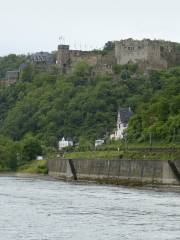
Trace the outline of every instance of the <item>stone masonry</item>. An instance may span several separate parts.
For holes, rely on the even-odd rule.
[[[178,52],[177,45],[179,48],[179,44],[171,42],[159,40],[153,40],[147,39],[139,40],[127,39],[125,40],[115,41],[114,44],[115,47],[107,52],[101,51],[88,51],[74,50],[70,50],[69,45],[58,45],[57,63],[61,70],[65,72],[69,70],[75,64],[79,62],[84,61],[94,68],[94,71],[98,73],[112,73],[112,66],[116,64],[120,65],[124,65],[130,63],[138,64],[141,69],[146,70],[151,70],[166,69],[172,66],[180,65],[180,48]]]
[[[169,67],[180,63],[178,60],[178,53],[176,50],[176,43],[168,42],[167,41],[153,40],[145,39],[141,41],[137,40],[129,39],[125,39],[127,40],[116,41],[115,44],[115,55],[117,62],[117,64],[123,65],[129,63],[138,63],[142,68],[149,69],[166,69]]]

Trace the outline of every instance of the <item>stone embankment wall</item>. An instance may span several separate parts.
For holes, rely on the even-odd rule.
[[[94,160],[90,160],[76,159],[72,160],[66,159],[56,159],[54,160],[49,160],[48,163],[49,175],[55,177],[62,179],[83,180],[93,180],[93,181],[118,184],[132,184],[136,185],[143,184],[174,184],[176,185],[180,183],[180,176],[179,172],[180,168],[180,161],[176,161],[150,160],[127,160],[123,159],[111,160],[100,159]]]

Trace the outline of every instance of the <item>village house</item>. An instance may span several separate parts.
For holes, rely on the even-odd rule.
[[[38,64],[42,64],[49,65],[53,64],[53,59],[52,54],[51,54],[47,52],[39,52],[32,54],[30,57],[30,59],[31,63]]]
[[[12,71],[7,71],[6,74],[6,85],[8,86],[18,81],[19,80],[20,72],[19,70],[14,70]]]
[[[71,146],[73,146],[73,141],[68,139],[66,140],[65,140],[64,136],[58,143],[58,147],[60,151],[61,150],[64,148]]]
[[[130,107],[128,108],[120,108],[118,109],[117,124],[117,128],[114,134],[111,134],[110,137],[111,140],[118,140],[123,139],[125,130],[127,129],[128,125],[129,119],[132,117],[133,113]]]
[[[95,141],[95,147],[97,147],[104,144],[105,141],[102,139],[98,139],[96,140]]]

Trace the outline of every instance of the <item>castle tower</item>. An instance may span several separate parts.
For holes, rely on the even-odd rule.
[[[141,40],[125,39],[127,40],[116,41],[115,44],[115,56],[117,63],[117,64],[122,65],[130,63],[135,63],[139,65],[143,70],[145,69],[156,70],[163,69],[167,69],[168,66],[172,66],[177,65],[178,61],[176,59],[176,52],[175,50],[177,45],[176,43],[158,40],[154,40],[146,39]]]
[[[66,71],[68,68],[70,64],[70,56],[69,45],[58,45],[57,63],[58,65],[62,71],[62,72],[66,72]]]

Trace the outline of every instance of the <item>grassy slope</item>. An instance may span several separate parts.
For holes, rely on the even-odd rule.
[[[47,168],[47,161],[45,160],[40,160],[42,161],[33,160],[35,161],[31,161],[31,162],[20,167],[19,168],[17,171],[17,172],[24,173],[31,173],[42,174],[46,174],[48,173]]]
[[[65,157],[68,158],[77,159],[75,158],[84,159],[97,159],[95,158],[113,159],[117,158],[122,159],[120,158],[129,159],[137,159],[142,160],[140,159],[151,160],[180,160],[180,152],[162,152],[164,151],[158,152],[153,152],[145,151],[147,152],[131,151],[107,151],[90,151],[86,152],[77,152],[69,153],[65,154]]]
[[[152,151],[150,151],[150,147],[149,143],[128,143],[127,145],[123,142],[117,141],[113,141],[115,142],[108,143],[98,147],[96,150],[92,151],[76,151],[69,153],[65,153],[65,157],[74,159],[77,158],[91,159],[100,158],[107,158],[111,159],[116,158],[140,159],[154,159],[159,160],[157,159],[163,160],[168,159],[179,159],[180,161],[180,144],[167,144],[159,142],[157,143],[153,142],[152,145]],[[153,149],[157,149],[155,148],[161,148],[161,150],[159,151],[154,151]],[[174,147],[178,149],[178,151],[174,151]],[[166,148],[173,149],[169,151]]]
[[[180,150],[176,151],[175,152],[172,148],[172,151],[164,151],[163,152],[163,148],[174,147],[179,147],[179,145],[171,145],[173,144],[165,145],[160,143],[152,145],[153,148],[157,147],[161,147],[162,149],[160,152],[150,151],[146,151],[148,150],[143,151],[143,148],[149,148],[149,144],[147,143],[128,144],[128,148],[134,150],[124,150],[125,146],[125,144],[117,141],[112,143],[101,146],[100,148],[95,151],[76,152],[76,151],[69,153],[65,153],[64,157],[66,158],[79,159],[97,159],[101,158],[106,159],[122,159],[120,158],[129,159],[137,159],[164,160],[180,160]],[[47,160],[44,160],[40,161],[34,160],[29,163],[22,166],[18,168],[17,172],[26,173],[47,174],[48,170],[47,169]],[[53,159],[56,156],[50,154],[49,158]],[[138,148],[142,148],[142,151],[138,151]],[[119,152],[118,150],[119,147]]]
[[[88,151],[86,152],[77,152],[67,153],[66,152],[65,157],[70,158],[83,158],[87,159],[104,158],[116,158],[123,154],[122,150],[121,152],[115,151]]]

